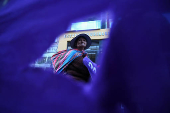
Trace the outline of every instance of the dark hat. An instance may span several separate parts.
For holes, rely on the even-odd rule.
[[[74,38],[71,40],[71,48],[75,49],[76,48],[77,48],[75,44],[76,41],[77,43],[78,38],[82,37],[86,39],[87,43],[86,47],[83,49],[88,49],[90,47],[91,43],[91,38],[86,34],[80,34],[78,35]]]

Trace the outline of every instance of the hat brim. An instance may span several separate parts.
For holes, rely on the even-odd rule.
[[[71,48],[76,49],[77,47],[76,48],[75,43],[78,39],[78,38],[82,37],[86,39],[87,43],[86,47],[83,49],[88,49],[91,45],[91,38],[86,34],[80,34],[78,35],[74,38],[71,40]]]

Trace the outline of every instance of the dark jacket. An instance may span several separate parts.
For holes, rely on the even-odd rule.
[[[78,57],[71,62],[68,66],[65,71],[68,75],[77,80],[82,80],[86,82],[88,82],[90,78],[90,76],[89,72],[87,68],[83,63],[83,58],[84,57],[80,56]]]

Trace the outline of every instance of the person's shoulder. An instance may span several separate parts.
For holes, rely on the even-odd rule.
[[[79,52],[77,49],[71,49],[67,50],[70,51]]]
[[[52,57],[60,54],[68,51],[69,50],[62,50],[57,52],[53,55],[52,56]]]

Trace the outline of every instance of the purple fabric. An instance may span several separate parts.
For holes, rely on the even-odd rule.
[[[88,57],[84,57],[83,59],[83,63],[87,68],[92,78],[97,72],[97,65],[91,61]]]
[[[121,103],[126,108],[124,112],[137,113],[170,113],[170,77],[169,73],[170,65],[170,31],[169,24],[161,13],[168,11],[168,1],[163,0],[159,1],[145,0],[85,0],[76,0],[72,1],[64,0],[60,1],[54,0],[9,0],[8,4],[1,8],[0,13],[0,112],[3,113],[49,113],[51,112],[60,113],[115,113],[120,112],[119,108],[115,107]],[[95,78],[92,83],[86,85],[78,84],[62,76],[56,76],[51,72],[46,71],[29,67],[29,64],[34,61],[43,54],[44,51],[50,46],[57,36],[64,32],[70,23],[87,16],[101,12],[107,9],[114,13],[114,23],[107,43],[104,48],[104,52],[100,60],[101,68],[97,73]]]

